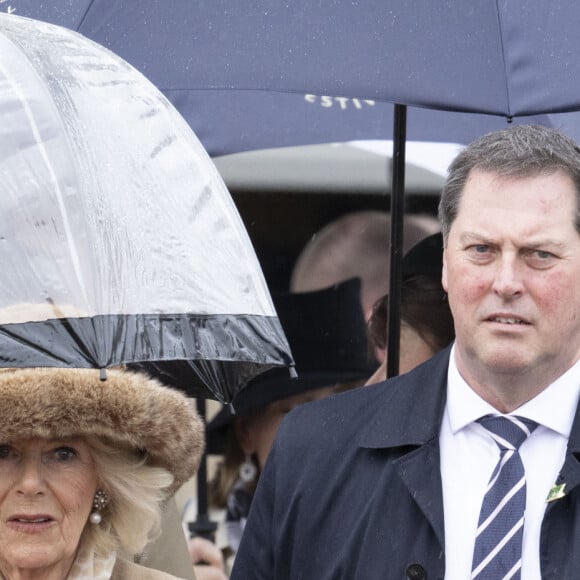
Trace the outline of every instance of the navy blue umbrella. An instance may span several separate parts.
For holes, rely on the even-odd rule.
[[[532,3],[525,0],[477,0],[466,5],[463,0],[416,0],[408,3],[395,0],[361,0],[356,3],[336,0],[296,0],[287,3],[258,0],[235,2],[228,0],[126,0],[82,0],[39,3],[31,0],[10,0],[9,5],[16,13],[53,21],[76,30],[113,50],[139,69],[163,91],[218,90],[262,90],[324,95],[337,95],[448,110],[494,114],[507,117],[577,110],[580,103],[576,82],[580,72],[578,23],[579,9],[573,0]]]
[[[580,137],[578,115],[561,115],[579,109],[580,37],[577,32],[580,9],[574,0],[533,3],[526,0],[476,0],[467,4],[462,0],[361,0],[357,2],[334,0],[274,2],[267,0],[138,0],[64,0],[42,3],[31,0],[11,0],[9,10],[68,26],[115,51],[151,79],[177,107],[212,155],[264,147],[347,139],[395,137],[392,197],[391,285],[388,375],[396,374],[398,357],[398,301],[403,210],[405,139],[466,142],[487,131],[505,127],[507,121],[539,122],[562,128],[574,138]]]
[[[506,3],[498,9],[496,1],[480,1],[466,9],[463,2],[418,1],[411,3],[377,0],[352,3],[329,0],[318,3],[295,1],[287,5],[254,0],[234,4],[228,0],[130,0],[121,3],[110,0],[56,0],[40,3],[35,0],[11,0],[3,9],[72,28],[116,52],[152,80],[184,116],[211,156],[264,148],[359,139],[384,139],[393,136],[393,104],[397,102],[418,106],[408,112],[407,139],[467,143],[483,133],[507,127],[505,117],[573,109],[575,100],[553,99],[572,90],[578,65],[567,40],[577,42],[572,19],[567,18],[572,3],[554,3],[528,10],[524,1]],[[521,66],[519,56],[537,48],[539,41],[548,45]],[[488,113],[505,116],[451,114],[422,107]],[[564,127],[575,137],[580,137],[580,124],[574,119]],[[543,124],[555,123],[544,116],[533,119]]]

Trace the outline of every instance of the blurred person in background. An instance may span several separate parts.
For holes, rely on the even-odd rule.
[[[399,374],[406,373],[450,344],[455,336],[452,314],[441,282],[443,247],[443,238],[439,232],[424,239],[410,249],[404,256],[402,262],[401,321]],[[368,323],[369,341],[376,348],[386,352],[387,344],[388,295],[384,295],[375,305]],[[386,379],[386,358],[366,384],[372,384]]]
[[[372,210],[351,212],[340,217],[326,225],[304,246],[297,259],[291,275],[290,292],[305,292],[327,287],[350,278],[357,277],[362,280],[361,301],[365,319],[369,319],[375,302],[389,291],[390,265],[390,238],[391,232],[390,213]],[[440,230],[437,220],[432,216],[411,214],[405,216],[403,238],[403,253],[427,236]]]

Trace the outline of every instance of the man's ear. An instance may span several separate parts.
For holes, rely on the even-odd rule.
[[[442,277],[441,282],[442,280],[442,285],[446,293],[447,291],[448,293],[447,272],[447,258],[446,260],[447,252],[447,247],[445,247],[443,251],[443,258]]]

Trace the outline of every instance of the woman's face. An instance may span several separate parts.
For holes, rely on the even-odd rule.
[[[9,443],[0,443],[0,570],[4,577],[15,577],[17,571],[36,569],[48,572],[62,570],[61,575],[65,577],[74,560],[81,534],[91,512],[93,499],[97,486],[97,476],[90,449],[82,438],[52,439],[33,438],[19,440]]]
[[[249,454],[256,454],[260,469],[263,468],[281,422],[286,414],[299,405],[329,396],[335,392],[334,387],[322,387],[284,399],[273,402],[261,409],[246,416],[242,416],[236,419],[235,429],[243,451]]]

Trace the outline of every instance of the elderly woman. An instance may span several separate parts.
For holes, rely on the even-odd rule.
[[[203,425],[185,396],[143,375],[120,370],[108,370],[106,381],[101,381],[97,369],[52,369],[0,369],[0,575],[4,580],[25,579],[62,580],[167,580],[174,577],[121,559],[116,553],[139,554],[159,530],[161,503],[195,472],[203,447]]]

